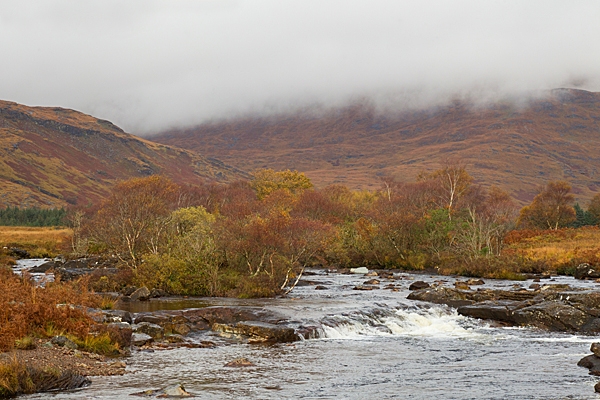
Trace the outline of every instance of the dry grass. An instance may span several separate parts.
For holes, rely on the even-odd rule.
[[[53,257],[69,249],[73,233],[72,229],[64,228],[36,227],[20,227],[0,226],[0,247],[16,247],[24,249],[30,253],[32,257]]]
[[[566,229],[555,231],[514,231],[507,238],[508,247],[506,251],[510,254],[516,254],[526,259],[536,262],[545,262],[550,270],[562,272],[567,272],[579,264],[585,262],[595,265],[600,265],[600,229],[596,227],[587,227],[576,229]]]

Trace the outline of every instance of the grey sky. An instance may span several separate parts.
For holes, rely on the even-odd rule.
[[[132,133],[140,134],[248,112],[280,111],[312,104],[338,105],[365,95],[388,107],[444,101],[449,96],[472,96],[485,99],[566,86],[600,90],[600,1],[514,1],[292,0],[232,0],[160,1],[84,0],[0,1],[0,98],[25,104],[70,107],[112,121]]]

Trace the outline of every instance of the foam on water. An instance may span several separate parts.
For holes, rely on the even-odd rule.
[[[458,315],[455,310],[439,307],[432,307],[425,309],[405,309],[389,310],[377,309],[369,311],[364,311],[326,317],[321,323],[319,338],[336,339],[362,339],[372,336],[414,336],[448,338],[480,338],[486,335],[477,331],[477,328],[486,326],[472,319]]]

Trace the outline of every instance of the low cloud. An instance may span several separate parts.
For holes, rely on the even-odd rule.
[[[315,0],[279,1],[275,0],[133,1],[48,1],[28,2],[0,0],[0,50],[2,54],[0,98],[25,104],[70,107],[112,121],[131,133],[146,134],[177,126],[185,126],[246,113],[283,112],[310,105],[337,106],[365,96],[387,109],[438,104],[455,97],[489,101],[499,97],[516,98],[558,87],[575,87],[600,91],[600,53],[598,49],[600,4],[596,0],[571,2],[546,0],[521,2],[489,1],[389,1]]]

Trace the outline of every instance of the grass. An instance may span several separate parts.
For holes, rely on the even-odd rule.
[[[0,398],[9,398],[22,393],[33,393],[36,391],[36,387],[25,364],[17,360],[17,358],[13,356],[7,361],[0,362]]]
[[[17,247],[28,251],[33,258],[53,257],[64,252],[69,249],[73,233],[71,229],[65,228],[39,227],[22,227],[0,226],[0,248],[4,248]]]
[[[36,348],[36,346],[35,339],[31,336],[26,336],[22,338],[15,341],[15,348],[21,350],[31,350]]]
[[[71,371],[62,371],[55,367],[47,367],[42,369],[28,366],[14,355],[6,359],[0,361],[0,399],[11,398],[21,394],[28,394],[56,390],[78,388],[90,382],[87,379]]]
[[[74,342],[78,345],[79,349],[85,351],[92,353],[100,354],[110,356],[114,356],[119,354],[119,346],[115,343],[113,341],[109,333],[107,332],[97,335],[86,335],[83,339],[73,338]]]
[[[600,229],[596,227],[586,227],[577,229],[564,229],[556,231],[513,231],[506,238],[507,245],[506,253],[516,255],[524,259],[534,262],[542,262],[546,264],[548,271],[570,272],[578,265],[585,262],[595,266],[600,266]]]

